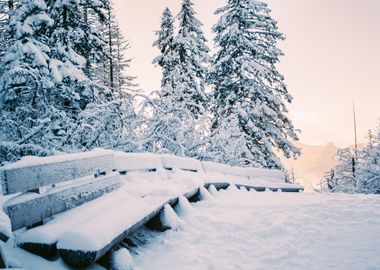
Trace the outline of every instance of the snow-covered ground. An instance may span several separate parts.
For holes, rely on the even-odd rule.
[[[307,193],[298,194],[265,192],[263,193],[228,190],[219,192],[210,199],[193,204],[193,211],[188,211],[180,217],[184,222],[179,230],[170,230],[156,236],[146,244],[135,249],[133,253],[137,270],[176,269],[218,270],[229,269],[336,269],[371,270],[380,269],[380,196]]]
[[[369,270],[380,269],[380,256],[378,256],[380,244],[380,196],[307,193],[257,192],[237,189],[233,184],[228,190],[219,192],[211,185],[210,194],[203,188],[199,191],[203,201],[190,205],[185,197],[180,197],[176,212],[169,206],[165,206],[162,216],[163,226],[176,228],[159,234],[151,231],[140,231],[132,240],[139,244],[131,250],[134,262],[131,261],[127,250],[121,250],[112,254],[111,261],[120,267],[116,270],[130,269],[130,265],[136,265],[135,270],[162,269],[222,269],[362,269]],[[117,153],[116,158],[116,166],[119,171],[129,171],[121,179],[122,185],[120,189],[95,200],[58,215],[45,225],[27,231],[23,229],[16,231],[3,247],[5,257],[30,270],[71,270],[61,259],[51,262],[29,253],[17,247],[16,243],[28,242],[37,243],[54,243],[58,241],[58,248],[63,246],[67,249],[81,247],[87,250],[96,250],[105,245],[133,224],[168,200],[202,186],[206,182],[224,182],[280,188],[285,188],[290,185],[283,183],[283,172],[258,169],[243,169],[219,164],[207,163],[165,155],[161,156]],[[0,217],[0,227],[6,233],[9,224],[4,215]],[[79,230],[81,234],[80,243],[75,236]],[[96,264],[88,269],[104,269]],[[0,196],[1,204],[8,197]]]

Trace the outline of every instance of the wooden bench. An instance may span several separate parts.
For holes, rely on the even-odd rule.
[[[4,195],[17,194],[6,202],[3,206],[5,213],[10,217],[12,232],[25,227],[28,229],[41,225],[55,215],[95,199],[103,195],[119,188],[121,184],[118,172],[113,172],[115,165],[114,152],[102,150],[87,153],[75,154],[70,154],[45,158],[35,158],[8,165],[0,168],[0,177],[1,193]],[[51,257],[56,251],[55,242],[49,245],[37,243],[26,243],[19,245],[23,248],[33,253],[46,257]],[[4,235],[2,240],[7,240]]]

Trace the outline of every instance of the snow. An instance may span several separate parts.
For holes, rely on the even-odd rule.
[[[212,198],[211,194],[207,191],[208,190],[204,188],[206,187],[201,186],[203,187],[200,187],[199,195],[201,200],[208,200]]]
[[[100,215],[97,215],[89,219],[85,222],[67,230],[58,241],[57,246],[58,249],[78,250],[89,251],[96,251],[101,249],[108,245],[114,239],[125,231],[126,229],[131,227],[163,204],[168,200],[168,197],[162,196],[150,196],[143,198],[126,197],[122,200],[118,201],[113,207],[108,209]]]
[[[182,157],[178,157],[173,155],[163,154],[165,155],[160,155],[162,162],[164,168],[168,168],[172,169],[176,168],[184,170],[200,172],[203,172],[203,170],[201,162],[195,159]]]
[[[161,160],[159,155],[148,153],[127,153],[119,151],[115,153],[116,163],[116,168],[120,171],[133,171],[140,170],[142,171],[163,168]]]
[[[178,203],[175,208],[176,212],[180,214],[180,215],[184,215],[189,214],[193,211],[192,207],[189,201],[183,196],[179,196],[178,201]]]
[[[132,257],[128,250],[129,249],[123,248],[120,249],[112,253],[111,258],[111,269],[109,270],[133,270],[135,265]]]
[[[173,209],[169,204],[166,204],[160,216],[161,226],[162,224],[163,228],[169,228],[173,230],[179,230],[183,228],[184,224],[184,222],[178,217],[176,213]]]
[[[274,170],[259,168],[246,168],[247,174],[249,178],[249,180],[262,179],[273,182],[284,182],[285,176],[284,172],[283,172],[279,170]]]
[[[12,235],[11,225],[9,217],[4,213],[3,209],[1,209],[0,212],[0,234],[1,234],[6,237],[9,237],[9,239]],[[0,201],[1,205],[3,204],[2,200]]]
[[[57,242],[68,229],[76,226],[95,216],[100,215],[110,207],[113,207],[121,202],[125,196],[125,190],[118,190],[108,194],[107,194],[97,199],[60,214],[55,216],[53,219],[43,226],[41,226],[16,234],[15,239],[18,244],[27,242],[32,243],[41,243],[52,244]]]
[[[379,207],[380,197],[373,195],[356,195],[305,193],[277,193],[243,192],[236,189],[220,192],[220,196],[193,204],[193,214],[180,217],[186,222],[182,231],[169,231],[159,235],[148,244],[134,249],[136,266],[135,270],[164,269],[248,269],[344,269],[348,270],[367,269],[378,269],[380,262],[379,250],[380,242],[380,211]]]
[[[95,149],[94,151],[88,152],[68,154],[57,155],[55,156],[45,157],[25,156],[19,161],[5,165],[0,169],[4,170],[8,170],[21,168],[34,166],[45,165],[54,163],[58,163],[67,161],[71,161],[81,159],[88,159],[105,155],[110,155],[115,152],[111,150],[99,149]]]

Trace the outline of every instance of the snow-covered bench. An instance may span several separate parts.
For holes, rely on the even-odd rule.
[[[273,187],[256,184],[257,179],[272,178],[273,182],[283,182],[283,173],[279,171],[243,168],[169,155],[163,155],[144,153],[128,153],[100,150],[92,152],[77,154],[71,154],[46,158],[29,158],[17,163],[8,165],[0,169],[0,182],[3,195],[19,193],[4,204],[4,209],[11,219],[13,231],[24,227],[31,228],[18,234],[16,242],[20,247],[49,259],[58,255],[68,264],[76,268],[87,267],[101,258],[128,236],[145,225],[149,227],[159,227],[159,214],[166,204],[174,206],[182,195],[190,201],[196,201],[203,198],[202,190],[209,188],[224,189],[231,185],[263,191],[267,188],[277,191],[279,184],[275,183]],[[124,188],[114,191],[120,186],[119,173],[123,175]],[[288,191],[299,191],[303,187],[291,186]],[[101,196],[112,191],[111,195]]]
[[[11,230],[15,231],[25,227],[29,229],[36,227],[42,224],[53,216],[95,199],[103,195],[119,188],[121,184],[118,172],[114,172],[115,164],[114,151],[98,150],[88,153],[70,154],[45,158],[34,158],[30,157],[13,164],[10,164],[0,168],[0,176],[1,194],[6,195],[14,194],[3,206],[4,212],[9,216],[11,224]],[[33,253],[46,257],[52,256],[56,253],[55,242],[48,245],[35,241],[19,243],[21,247]],[[7,235],[2,234],[2,240],[7,240]]]

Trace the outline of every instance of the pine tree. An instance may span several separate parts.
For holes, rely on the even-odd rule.
[[[50,75],[49,64],[50,60],[49,56],[50,52],[47,33],[54,22],[47,13],[47,7],[44,0],[32,1],[20,0],[16,9],[10,11],[8,36],[15,41],[6,51],[2,61],[3,73],[0,79],[0,139],[1,143],[0,150],[0,160],[15,160],[20,155],[37,153],[42,154],[47,153],[41,147],[45,148],[51,145],[56,138],[60,136],[58,125],[56,121],[58,115],[50,103],[48,97],[54,84]]]
[[[209,76],[210,81],[213,87],[213,103],[211,107],[211,112],[213,116],[211,140],[212,144],[226,130],[233,130],[234,134],[223,134],[227,139],[236,137],[245,139],[238,146],[237,160],[232,163],[243,166],[256,165],[268,168],[282,168],[282,164],[276,156],[275,150],[279,150],[288,158],[299,155],[299,150],[288,139],[298,139],[292,123],[286,115],[287,111],[286,103],[291,102],[292,98],[288,92],[283,77],[278,71],[276,66],[282,53],[277,46],[278,41],[284,39],[283,35],[278,31],[276,21],[271,18],[269,9],[266,4],[260,1],[242,0],[230,0],[226,6],[221,8],[215,12],[221,16],[213,30],[216,34],[215,41],[217,52],[214,57]],[[230,128],[225,127],[232,124]]]

